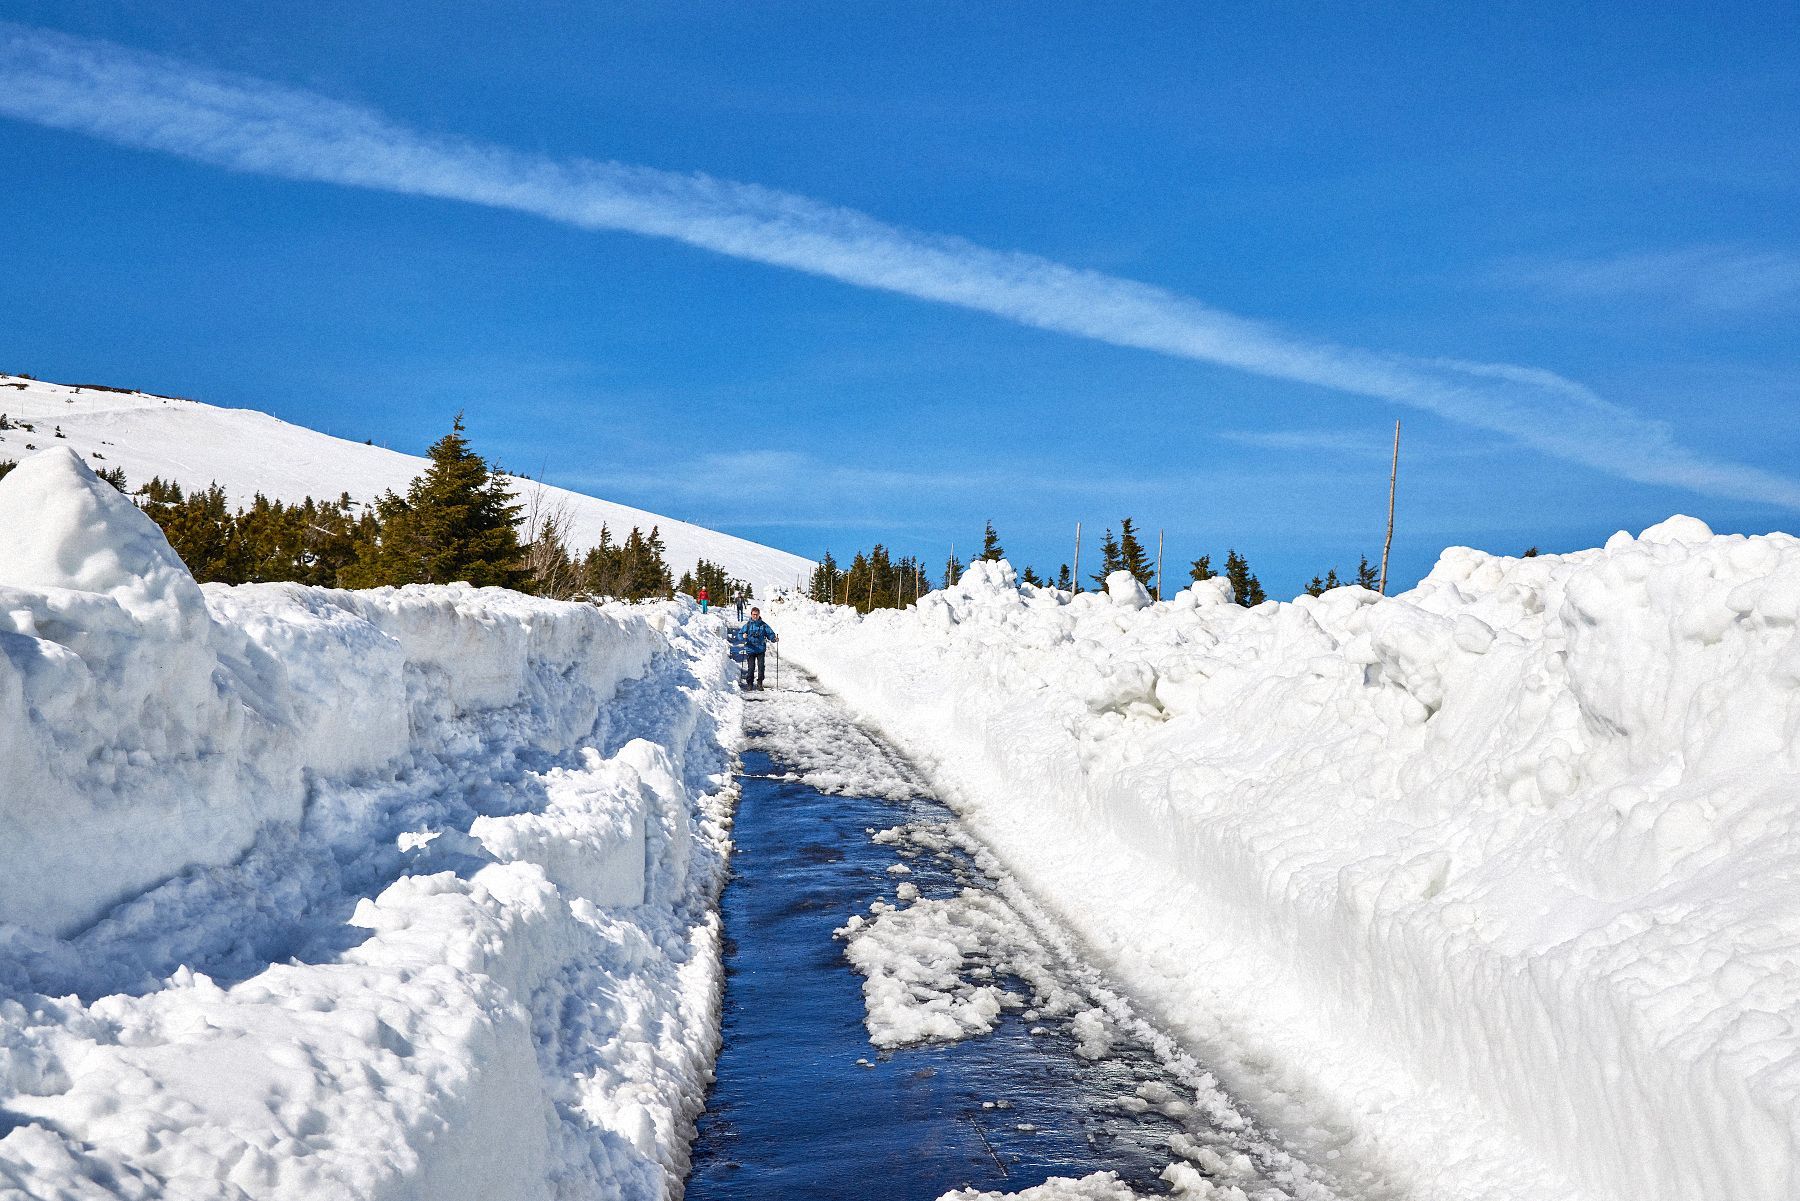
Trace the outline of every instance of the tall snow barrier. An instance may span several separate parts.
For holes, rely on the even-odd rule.
[[[198,587],[153,523],[68,451],[32,457],[0,482],[0,1195],[39,1198],[420,1198],[665,1197],[677,1192],[717,1033],[717,889],[722,878],[731,738],[739,722],[729,662],[688,605],[598,608],[458,585],[349,592],[288,586]]]
[[[1800,545],[1788,536],[1716,537],[1699,521],[1677,518],[1588,552],[1513,560],[1454,548],[1416,590],[1387,600],[1356,587],[1243,610],[1215,579],[1154,605],[1128,577],[1082,596],[1018,585],[1007,564],[975,564],[962,582],[906,611],[867,616],[798,602],[777,615],[785,649],[932,767],[980,833],[1178,1029],[1219,1049],[1223,1067],[1328,1156],[1377,1163],[1423,1196],[1502,1198],[1583,1195],[1615,1201],[1783,1201],[1800,1195]]]

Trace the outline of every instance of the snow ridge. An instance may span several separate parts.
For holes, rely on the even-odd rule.
[[[667,1197],[677,1194],[717,1035],[719,889],[727,840],[731,751],[742,714],[720,638],[689,604],[589,607],[458,585],[348,592],[283,585],[201,588],[166,573],[179,569],[152,523],[64,451],[29,461],[0,483],[0,515],[23,506],[52,520],[0,533],[0,903],[0,1194],[45,1198],[420,1198]]]
[[[1414,592],[1385,600],[1355,587],[1243,611],[1209,581],[1153,606],[1125,587],[1076,596],[1018,585],[1008,565],[975,565],[962,582],[909,610],[866,617],[795,601],[780,613],[786,650],[924,764],[976,834],[1111,962],[1107,966],[1279,1127],[1341,1159],[1348,1184],[1445,1198],[1783,1199],[1800,1192],[1800,991],[1790,957],[1800,918],[1800,540],[1719,536],[1681,517],[1591,552],[1514,560],[1453,548]]]

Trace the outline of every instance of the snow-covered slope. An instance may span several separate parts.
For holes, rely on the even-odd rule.
[[[540,1201],[547,1197],[666,1198],[677,1193],[717,1039],[718,923],[733,744],[742,707],[715,624],[683,599],[647,607],[561,603],[461,585],[347,592],[288,585],[196,586],[149,519],[64,450],[33,456],[0,483],[0,1197],[46,1200]]]
[[[334,498],[346,492],[364,502],[389,489],[402,493],[427,464],[423,458],[333,437],[253,410],[224,408],[189,400],[49,383],[0,374],[0,412],[37,428],[0,430],[0,460],[26,458],[28,447],[71,446],[97,468],[121,466],[134,487],[157,475],[191,488],[219,484],[237,504],[248,503],[258,491],[273,499]],[[677,577],[702,557],[724,566],[729,573],[752,584],[760,596],[805,580],[814,565],[802,557],[663,516],[554,487],[543,487],[542,511],[566,510],[570,545],[583,549],[597,542],[603,524],[621,536],[632,527],[660,527],[670,564]],[[540,484],[520,482],[522,498],[538,493]],[[66,438],[54,438],[59,426]]]
[[[1011,867],[1112,959],[1111,966],[1254,1100],[1351,1177],[1352,1195],[1507,1201],[1794,1201],[1800,1184],[1800,539],[1714,535],[1696,520],[1677,518],[1592,551],[1517,560],[1453,548],[1415,591],[1385,600],[1356,587],[1244,611],[1212,580],[1156,605],[1122,572],[1107,593],[1075,595],[1015,585],[1010,566],[974,564],[961,584],[903,613],[854,614],[796,601],[773,613],[785,650],[916,754]]]

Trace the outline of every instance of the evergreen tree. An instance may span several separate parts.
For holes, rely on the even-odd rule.
[[[216,484],[203,491],[196,491],[163,508],[160,516],[153,512],[170,544],[198,581],[234,584],[246,582],[249,572],[249,558],[235,514],[229,509],[223,489]]]
[[[882,608],[906,608],[932,589],[932,582],[917,557],[907,556],[895,560],[885,545],[877,543],[869,552],[857,552],[847,569],[841,570],[830,556],[815,569],[812,595],[817,599],[829,597],[833,603],[847,604],[863,613]]]
[[[1027,566],[1021,576],[1020,581],[1025,584],[1040,587],[1044,586],[1045,581],[1038,576],[1032,567]]]
[[[620,596],[633,601],[666,594],[669,590],[665,585],[668,573],[658,553],[659,540],[654,530],[651,536],[646,536],[634,525],[620,549]]]
[[[623,543],[616,541],[609,528],[603,525],[599,542],[583,559],[578,573],[579,593],[591,596],[634,601],[672,596],[674,588],[673,577],[663,556],[664,547],[657,527],[647,536],[637,527],[632,527]],[[688,578],[691,583],[694,578],[690,571]]]
[[[1328,591],[1343,586],[1338,577],[1333,566],[1323,578],[1316,575],[1305,588],[1306,594],[1317,597]]]
[[[660,526],[653,526],[645,542],[647,557],[641,565],[640,583],[641,589],[637,596],[638,600],[653,597],[666,598],[673,595],[673,576],[666,562],[666,546],[660,535]]]
[[[1526,549],[1521,556],[1523,558],[1531,558],[1536,557],[1540,554],[1538,546],[1533,546]]]
[[[809,584],[808,593],[809,598],[817,602],[826,603],[836,603],[840,595],[843,575],[833,555],[828,550],[815,567]]]
[[[1246,560],[1233,550],[1228,551],[1225,575],[1232,587],[1236,603],[1247,608],[1263,603],[1267,598],[1255,575],[1250,572]]]
[[[97,477],[112,486],[121,493],[129,493],[126,475],[121,467],[114,467],[96,470]],[[0,478],[4,477],[5,471],[0,469]]]
[[[1154,566],[1148,559],[1147,553],[1138,540],[1132,519],[1126,516],[1121,523],[1121,531],[1118,547],[1118,567],[1129,572],[1142,585],[1149,589],[1154,577]]]
[[[953,586],[960,581],[964,568],[960,561],[953,552],[946,562],[944,574],[946,587]]]
[[[1380,584],[1377,568],[1370,564],[1366,556],[1360,556],[1357,572],[1354,581],[1356,585],[1375,592]]]
[[[731,577],[723,566],[701,558],[690,572],[684,574],[676,590],[691,596],[697,596],[701,589],[708,591],[709,601],[714,604],[724,604],[748,586],[742,582]]]
[[[17,462],[12,460],[0,461],[0,479],[2,479],[18,466]]]
[[[1060,565],[1055,586],[1061,590],[1070,592],[1073,588],[1073,579],[1069,564],[1065,563]]]
[[[1195,582],[1208,580],[1216,577],[1217,573],[1210,567],[1210,555],[1204,555],[1191,562],[1190,577]]]
[[[991,520],[986,523],[984,535],[983,550],[977,558],[981,561],[997,561],[1005,558],[1005,552],[999,541],[994,525]]]
[[[1111,528],[1108,528],[1103,539],[1102,550],[1102,564],[1099,572],[1091,578],[1096,585],[1102,589],[1106,586],[1107,577],[1113,572],[1122,569],[1121,548]]]
[[[893,565],[899,581],[897,607],[903,608],[915,602],[932,589],[932,584],[919,559],[915,556],[904,556]]]
[[[521,512],[504,478],[470,447],[460,412],[450,432],[429,448],[430,467],[413,480],[404,499],[389,491],[376,503],[380,529],[375,559],[357,574],[372,584],[467,582],[477,586],[522,587],[529,581],[517,532]]]

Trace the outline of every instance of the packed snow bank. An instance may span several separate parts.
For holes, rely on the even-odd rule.
[[[1700,522],[1679,518],[1582,553],[1512,560],[1454,548],[1415,591],[1385,600],[1356,587],[1244,611],[1212,580],[1152,606],[1125,584],[1080,596],[1016,585],[1010,566],[976,564],[961,583],[907,611],[869,616],[795,602],[775,614],[788,652],[914,752],[1012,868],[1115,961],[1111,969],[1199,1042],[1279,1120],[1290,1101],[1317,1141],[1432,1197],[1555,1197],[1567,1182],[1614,1201],[1775,1201],[1800,1195],[1800,805],[1800,540],[1713,536]]]
[[[721,642],[688,604],[600,609],[459,586],[350,593],[293,586],[196,587],[150,522],[65,451],[30,459],[0,483],[0,1027],[0,1195],[37,1198],[664,1197],[677,1191],[716,1038],[717,922],[731,743],[740,710]]]

